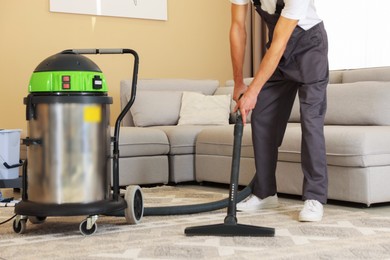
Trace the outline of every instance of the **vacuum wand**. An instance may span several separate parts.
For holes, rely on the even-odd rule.
[[[230,189],[229,196],[229,201],[227,215],[225,218],[225,224],[236,224],[237,222],[236,214],[236,210],[238,187],[238,180],[239,174],[234,174],[239,172],[240,166],[241,151],[241,147],[243,131],[243,124],[242,117],[239,111],[237,111],[236,122],[234,129],[234,137],[232,161],[231,170]]]
[[[237,223],[236,210],[237,194],[239,174],[241,151],[241,147],[243,132],[243,127],[242,116],[238,110],[234,130],[234,137],[231,172],[231,180],[229,194],[229,200],[228,204],[227,215],[224,220],[224,223],[220,224],[191,227],[185,229],[185,235],[198,235],[205,236],[203,235],[218,236],[250,236],[273,237],[275,233],[274,228],[252,226],[239,224]]]

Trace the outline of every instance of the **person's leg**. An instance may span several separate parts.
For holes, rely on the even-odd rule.
[[[277,189],[275,173],[276,169],[278,153],[278,148],[281,144],[297,91],[296,83],[279,80],[275,81],[270,80],[264,87],[258,97],[256,106],[252,112],[251,124],[252,130],[252,138],[254,150],[256,173],[252,183],[252,193],[261,199],[277,194]]]
[[[327,55],[328,51],[327,36],[323,24],[321,23],[305,32],[305,37],[302,37],[296,50],[298,54],[295,57],[296,64],[298,65],[301,82],[303,82],[299,89],[302,136],[301,151],[301,160],[304,177],[303,186],[303,200],[316,200],[324,204],[327,202],[327,184],[328,186],[326,155],[325,142],[323,129],[327,103],[326,100],[326,90],[329,76]]]
[[[328,181],[326,155],[324,132],[324,122],[326,110],[326,90],[329,76],[327,55],[328,51],[327,35],[322,22],[305,33],[305,37],[301,38],[296,52],[300,54],[295,57],[296,64],[298,65],[302,84],[299,90],[302,135],[301,152],[301,161],[304,178],[303,183],[302,198],[305,202],[302,210],[299,215],[299,221],[321,221],[323,214],[323,204],[327,203]]]
[[[302,168],[304,176],[303,187],[303,200],[316,200],[324,204],[327,202],[327,190],[328,184],[326,155],[325,142],[323,128],[326,109],[326,93],[327,81],[304,85],[299,89],[299,91],[301,118],[302,138],[301,149],[301,156]]]

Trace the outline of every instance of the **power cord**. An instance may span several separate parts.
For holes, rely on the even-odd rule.
[[[0,223],[0,225],[6,224],[6,223],[10,221],[17,216],[16,213],[15,215],[8,219]]]

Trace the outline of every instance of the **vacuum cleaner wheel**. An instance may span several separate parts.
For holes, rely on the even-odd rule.
[[[127,223],[132,224],[136,224],[140,223],[144,213],[143,196],[141,188],[138,186],[128,186],[126,189],[125,196],[125,200],[127,203],[127,207],[124,212],[125,212],[125,216]]]
[[[14,232],[20,234],[24,234],[26,230],[26,225],[27,219],[19,219],[21,220],[15,219],[13,223],[13,228]]]
[[[97,229],[97,224],[95,223],[92,224],[90,228],[88,228],[88,220],[86,219],[80,223],[79,228],[80,232],[85,236],[87,236],[91,235],[95,233]]]

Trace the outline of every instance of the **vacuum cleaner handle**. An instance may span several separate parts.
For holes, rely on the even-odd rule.
[[[136,94],[136,89],[138,77],[139,56],[135,50],[129,49],[122,49],[122,53],[126,54],[130,54],[134,56],[134,60],[132,80],[131,95],[129,101],[119,115],[116,121],[115,126],[114,134],[113,153],[113,199],[118,200],[120,191],[119,190],[119,136],[120,126],[123,119],[130,109],[133,104],[135,100]],[[111,50],[107,50],[107,54]]]
[[[23,165],[23,161],[21,160],[19,160],[19,163],[11,165],[10,165],[6,162],[3,163],[4,167],[7,169],[17,168]]]
[[[62,51],[62,53],[67,53],[72,52],[78,54],[116,54],[123,54],[129,49],[109,49],[105,48],[103,49],[70,49]]]

